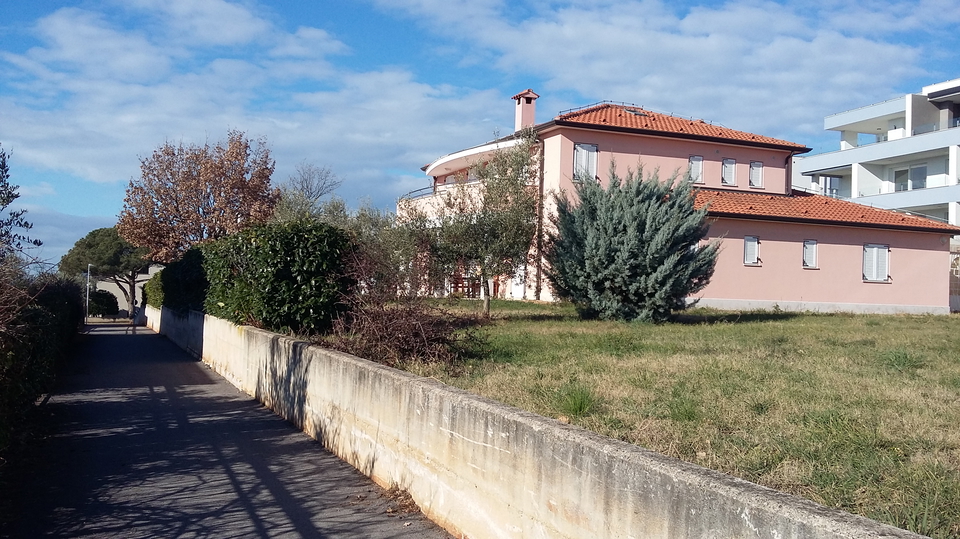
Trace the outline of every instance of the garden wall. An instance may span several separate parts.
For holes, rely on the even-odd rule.
[[[214,370],[323,443],[330,450],[382,485],[405,488],[430,518],[456,535],[478,538],[742,538],[905,538],[917,535],[819,505],[526,412],[426,379],[335,351],[326,350],[282,336],[206,316],[179,317],[147,307],[147,325],[186,347],[195,347],[198,330],[202,335],[201,358]]]

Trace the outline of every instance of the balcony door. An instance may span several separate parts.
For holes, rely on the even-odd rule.
[[[926,188],[927,169],[927,165],[918,165],[908,168],[894,170],[894,187],[896,192],[920,189]]]

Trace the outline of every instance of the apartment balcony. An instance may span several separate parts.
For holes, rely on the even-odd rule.
[[[947,147],[960,145],[960,129],[954,127],[896,139],[805,157],[796,161],[800,175],[828,174],[846,171],[855,163],[866,164],[889,165],[901,162],[920,160],[945,155]]]
[[[824,121],[824,130],[849,131],[864,133],[873,133],[879,130],[886,132],[888,121],[904,116],[906,111],[906,100],[903,95],[886,101],[827,116]]]
[[[892,209],[913,208],[942,205],[948,202],[955,202],[960,201],[960,185],[949,185],[945,186],[924,188],[871,195],[859,197],[853,201],[884,209]]]
[[[489,158],[497,152],[514,146],[521,142],[519,138],[513,139],[503,139],[443,156],[422,169],[429,176],[438,177],[466,169]]]

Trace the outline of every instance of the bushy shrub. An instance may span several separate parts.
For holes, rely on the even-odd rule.
[[[90,292],[89,301],[89,316],[117,316],[119,313],[119,305],[116,296],[105,290],[95,290]]]
[[[144,284],[143,289],[144,294],[143,303],[148,304],[159,309],[164,303],[164,293],[162,279],[163,270],[153,274],[148,281]]]
[[[344,258],[352,248],[348,237],[342,230],[316,221],[301,220],[256,226],[203,246],[205,271],[210,284],[205,303],[207,313],[242,324],[249,324],[277,331],[291,331],[299,333],[321,333],[329,330],[334,320],[346,307],[343,299],[352,285],[344,270]]]
[[[607,190],[592,180],[580,182],[577,189],[578,204],[563,195],[556,197],[557,213],[554,222],[556,231],[549,235],[545,256],[550,265],[548,276],[558,297],[574,302],[581,316],[607,319],[664,321],[674,312],[686,308],[685,298],[705,287],[712,275],[719,243],[699,244],[707,235],[706,208],[696,209],[694,205],[695,192],[689,181],[677,182],[675,177],[661,183],[656,172],[644,180],[642,168],[636,172],[630,171],[622,181],[611,167],[611,180]]]
[[[0,296],[12,301],[3,301],[2,311],[12,316],[5,317],[0,325],[0,451],[9,444],[14,432],[36,400],[41,394],[50,390],[54,379],[56,361],[64,356],[83,319],[83,304],[82,285],[73,279],[44,275],[32,279],[4,265],[0,270]]]
[[[190,249],[178,260],[167,265],[160,273],[161,289],[160,300],[163,306],[176,312],[183,313],[191,310],[203,311],[209,285],[204,266],[205,255],[202,248],[195,247]]]
[[[31,325],[40,327],[43,338],[47,343],[46,353],[56,357],[63,355],[83,322],[84,312],[84,302],[83,285],[73,278],[48,274],[33,278],[28,287],[28,292],[33,298],[33,303],[42,310],[43,319]]]

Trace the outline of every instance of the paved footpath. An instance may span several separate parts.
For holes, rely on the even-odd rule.
[[[359,538],[450,537],[419,513],[404,513],[384,491],[298,430],[238,390],[166,339],[144,328],[118,326],[95,326],[77,342],[77,350],[57,391],[44,406],[43,413],[51,422],[52,434],[22,459],[7,466],[7,489],[17,520],[0,523],[0,537],[234,538],[251,537]]]

